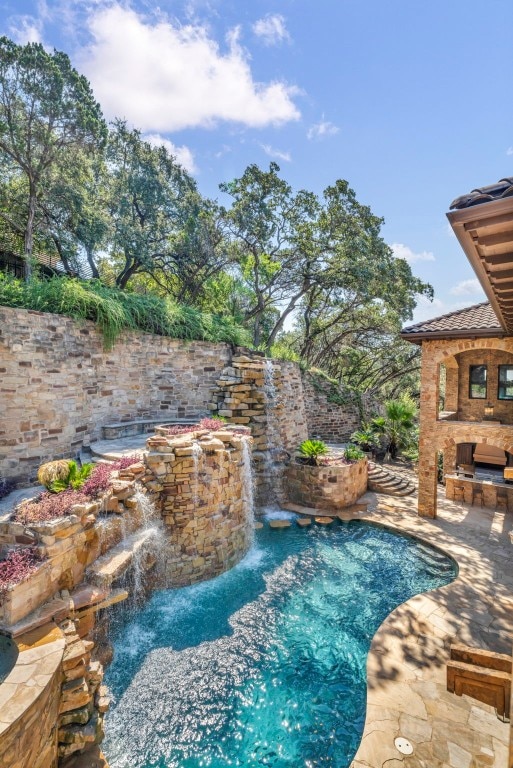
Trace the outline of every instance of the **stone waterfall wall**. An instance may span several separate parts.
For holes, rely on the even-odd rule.
[[[145,456],[145,464],[153,478],[143,480],[160,511],[168,536],[166,551],[163,556],[164,580],[167,585],[180,586],[213,577],[235,565],[249,549],[254,532],[251,467],[251,437],[245,429],[242,434],[229,429],[212,432],[201,430],[177,436],[166,435],[166,429],[160,429],[161,434],[147,440],[148,452]]]
[[[218,380],[210,408],[233,424],[250,427],[254,445],[253,457],[257,505],[263,505],[283,501],[285,497],[283,478],[286,463],[302,441],[308,437],[306,411],[300,369],[295,363],[267,359],[257,354],[236,353],[232,357],[231,362],[223,371]]]

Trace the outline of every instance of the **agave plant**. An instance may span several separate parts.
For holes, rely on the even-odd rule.
[[[307,463],[314,466],[318,466],[318,459],[322,456],[328,453],[328,447],[322,440],[310,439],[306,439],[299,447],[299,454],[305,459]]]

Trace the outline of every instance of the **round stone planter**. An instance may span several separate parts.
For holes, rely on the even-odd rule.
[[[351,506],[367,491],[367,459],[362,459],[356,462],[348,464],[321,466],[312,466],[295,462],[290,464],[286,472],[286,481],[288,497],[291,502],[320,509],[336,510]]]

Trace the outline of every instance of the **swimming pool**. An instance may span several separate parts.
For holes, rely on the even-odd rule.
[[[223,768],[227,766],[314,767],[347,768],[358,746],[365,721],[366,683],[366,658],[373,635],[386,616],[409,597],[449,583],[456,576],[456,565],[448,557],[416,540],[364,522],[356,521],[324,528],[273,530],[267,527],[257,532],[252,550],[234,569],[210,581],[184,588],[157,592],[135,616],[121,615],[114,633],[115,657],[104,679],[116,698],[106,719],[106,738],[103,747],[111,768]]]

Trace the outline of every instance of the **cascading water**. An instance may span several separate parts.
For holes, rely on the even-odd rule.
[[[242,469],[242,495],[245,508],[246,518],[246,522],[248,533],[248,545],[251,546],[254,538],[254,525],[255,521],[254,498],[253,478],[252,457],[251,449],[249,440],[242,440],[242,454],[243,458]]]
[[[136,605],[144,596],[147,590],[147,574],[150,569],[153,574],[152,581],[159,582],[159,577],[164,558],[166,538],[163,526],[154,504],[140,486],[137,486],[133,499],[137,503],[141,518],[141,524],[137,531],[125,541],[133,540],[131,563],[125,578],[130,587],[131,602]]]
[[[276,497],[276,487],[279,482],[278,472],[273,457],[273,452],[281,447],[281,443],[280,434],[274,413],[277,403],[277,392],[274,380],[274,367],[271,359],[265,359],[264,364],[264,389],[267,445],[265,453],[265,464],[264,469],[266,477],[264,478],[271,490],[267,495],[267,501],[275,501]]]

